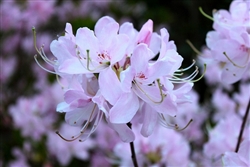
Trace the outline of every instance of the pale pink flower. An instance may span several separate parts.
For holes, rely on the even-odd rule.
[[[16,105],[12,105],[9,109],[9,113],[12,117],[14,122],[14,126],[19,129],[20,129],[23,136],[26,137],[30,137],[35,140],[40,140],[42,136],[46,134],[48,130],[52,128],[52,124],[55,122],[56,118],[57,117],[53,111],[53,108],[55,108],[55,103],[59,102],[52,98],[51,94],[48,92],[51,90],[47,90],[47,93],[45,90],[43,94],[37,95],[31,98],[20,97],[18,100]]]
[[[37,26],[43,24],[50,19],[50,18],[54,12],[54,6],[56,2],[55,0],[44,0],[42,1],[27,1],[27,3],[25,9],[21,12],[23,13],[21,16],[21,23],[23,27],[21,27],[25,30],[30,30],[33,26]]]
[[[239,81],[249,71],[250,65],[250,47],[249,43],[250,39],[249,30],[249,25],[248,23],[250,19],[249,13],[250,7],[250,1],[236,0],[231,3],[230,12],[223,10],[219,10],[215,12],[213,16],[214,18],[214,23],[213,28],[214,26],[215,31],[211,31],[207,33],[206,43],[211,52],[211,56],[210,58],[214,60],[216,64],[218,63],[221,70],[220,78],[221,82],[226,82],[224,83],[230,84]]]
[[[70,56],[65,60],[63,62],[60,66],[59,71],[64,73],[71,74],[78,74],[95,73],[100,72],[111,64],[112,65],[122,59],[125,54],[126,44],[128,40],[127,36],[123,34],[118,34],[119,24],[109,17],[108,16],[100,18],[95,26],[95,32],[87,28],[81,28],[77,30],[75,41],[76,43],[72,45],[72,51]],[[57,51],[62,48],[59,46],[60,48],[51,48],[52,52]],[[55,41],[50,45],[53,47],[56,43],[60,42],[60,37],[59,41]],[[53,54],[57,57],[58,54],[54,52]],[[62,41],[65,38],[61,37]]]
[[[250,142],[249,138],[244,140],[243,140],[241,144],[238,152],[237,153],[233,152],[225,152],[222,157],[222,159],[223,167],[239,166],[244,167],[248,167],[250,164]]]
[[[233,100],[224,92],[223,92],[221,88],[217,88],[214,92],[212,98],[212,103],[214,106],[216,110],[215,114],[213,119],[217,122],[222,119],[228,116],[229,115],[234,115],[235,113],[236,108],[236,104],[234,100]]]
[[[239,134],[241,123],[242,121],[237,114],[231,114],[225,118],[220,120],[216,126],[215,127],[215,128],[209,131],[209,140],[204,146],[203,152],[206,157],[211,160],[216,160],[221,157],[222,154],[227,151],[233,151],[235,150]],[[243,138],[247,138],[249,134],[249,127],[246,127],[243,137]]]
[[[7,31],[11,29],[16,29],[20,28],[20,25],[16,23],[20,22],[21,18],[21,12],[19,7],[14,0],[9,0],[7,1],[1,1],[1,20],[2,18],[1,22],[3,23],[5,23],[0,25],[1,26],[1,30]]]
[[[193,79],[198,73],[198,68],[189,76],[183,79],[178,77],[185,71],[192,67],[194,62],[190,67],[178,70],[180,68],[183,58],[177,53],[175,45],[173,41],[169,41],[169,35],[166,29],[161,29],[161,36],[153,32],[153,23],[150,19],[144,24],[139,32],[136,31],[131,23],[125,23],[120,27],[118,23],[111,17],[105,16],[98,20],[93,31],[85,27],[77,29],[76,36],[73,35],[72,26],[68,23],[66,24],[65,35],[60,37],[52,42],[50,46],[52,52],[57,59],[51,61],[44,53],[43,48],[37,49],[40,56],[49,64],[54,67],[55,72],[45,69],[47,71],[59,75],[68,82],[64,88],[64,101],[58,105],[57,111],[66,112],[65,121],[73,126],[82,126],[81,130],[77,136],[71,140],[79,139],[84,140],[92,133],[94,132],[101,119],[103,114],[105,115],[108,125],[117,132],[123,141],[130,142],[134,140],[135,136],[132,131],[126,124],[134,119],[141,117],[140,123],[143,123],[142,134],[148,137],[153,131],[155,126],[158,121],[158,114],[175,116],[177,113],[177,106],[191,100],[187,94],[191,89],[193,85]],[[152,59],[159,53],[159,57],[155,60]],[[146,107],[148,112],[142,112]],[[180,84],[177,86],[173,84]]]
[[[248,102],[249,102],[250,95],[249,92],[250,88],[250,84],[245,83],[241,83],[239,87],[239,91],[238,93],[234,93],[233,95],[233,99],[237,102],[238,108],[237,113],[238,111],[241,116],[243,116],[245,114]]]
[[[94,141],[90,139],[82,143],[83,142],[76,141],[68,142],[64,140],[61,140],[59,136],[54,132],[50,131],[48,134],[47,146],[49,151],[50,151],[51,156],[56,157],[56,158],[61,165],[65,166],[69,164],[73,157],[77,158],[81,160],[86,160],[90,158],[89,155],[89,150],[93,148],[95,145]],[[62,124],[60,128],[60,131],[65,137],[70,138],[76,133],[79,131],[79,127],[73,127],[66,124]]]
[[[10,57],[7,59],[0,58],[0,63],[1,67],[0,78],[1,83],[6,83],[6,80],[7,82],[13,73],[15,69],[16,64],[17,62],[16,63],[16,59],[13,55],[13,57]]]
[[[29,166],[28,161],[26,155],[23,151],[18,148],[13,148],[12,150],[12,154],[14,155],[16,159],[12,161],[7,165],[10,167],[29,167],[30,165]]]
[[[139,166],[145,166],[143,165],[150,166],[187,166],[190,162],[189,158],[190,148],[187,141],[183,138],[181,134],[178,133],[173,130],[166,129],[160,126],[159,125],[152,135],[147,138],[140,135],[140,128],[135,126],[133,127],[134,131],[137,135],[135,136],[137,137],[134,143],[135,145],[136,156],[137,156]],[[130,157],[129,150],[129,146],[124,143],[118,143],[114,149],[114,153],[119,159],[120,157],[120,162],[119,166],[133,166],[132,161]]]

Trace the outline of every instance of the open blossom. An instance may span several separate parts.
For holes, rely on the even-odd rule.
[[[73,126],[83,126],[79,134],[73,137],[70,141],[77,139],[86,140],[96,129],[103,116],[105,117],[109,127],[115,130],[123,141],[130,142],[134,140],[135,136],[131,129],[126,124],[138,120],[136,123],[143,123],[141,134],[145,136],[151,135],[158,121],[158,116],[162,115],[161,119],[168,115],[175,116],[178,114],[177,106],[189,101],[188,93],[192,88],[194,79],[198,73],[197,67],[190,76],[184,78],[180,78],[183,73],[194,65],[194,62],[189,68],[180,69],[183,59],[176,50],[176,47],[173,41],[169,41],[169,35],[167,30],[163,27],[160,34],[153,32],[153,20],[148,20],[139,31],[135,30],[131,23],[125,23],[120,26],[113,18],[106,16],[98,20],[93,31],[85,27],[78,29],[75,36],[73,33],[71,24],[66,23],[65,34],[52,42],[50,46],[52,52],[57,60],[50,60],[44,53],[43,48],[36,49],[43,60],[54,67],[55,72],[51,72],[58,75],[67,81],[67,85],[62,85],[64,88],[64,101],[57,105],[57,111],[66,113],[65,118],[67,123]]]
[[[67,142],[63,140],[58,140],[59,138],[53,131],[49,131],[48,134],[47,146],[49,150],[51,156],[55,157],[59,163],[63,166],[65,166],[69,164],[73,157],[75,157],[82,160],[87,160],[89,157],[89,150],[94,147],[95,144],[93,140],[89,140],[83,143],[80,143],[76,141],[74,142]],[[79,127],[73,127],[63,123],[60,128],[60,132],[66,136],[70,138],[72,134],[73,136],[78,130],[79,132]]]
[[[242,141],[242,142],[240,146],[239,151],[237,153],[233,152],[225,152],[222,157],[222,161],[223,167],[238,166],[244,167],[248,167],[250,164],[249,157],[250,159],[250,142],[249,138]]]
[[[157,167],[164,166],[189,166],[190,162],[189,156],[190,150],[188,143],[181,134],[171,129],[166,129],[161,126],[157,130],[153,132],[153,135],[146,138],[140,135],[139,136],[140,130],[139,126],[134,126],[134,130],[138,137],[135,141],[135,148],[139,166],[148,166],[153,167],[153,166]],[[129,150],[129,146],[125,143],[120,142],[116,144],[113,152],[115,156],[119,158],[119,161],[116,161],[120,166],[125,167],[129,166],[133,166],[132,161],[130,157]],[[127,150],[126,152],[123,150]]]
[[[210,131],[209,132],[209,140],[204,146],[203,152],[206,157],[211,160],[211,161],[220,159],[224,152],[230,152],[234,151],[236,147],[237,141],[239,135],[239,131],[241,124],[242,121],[239,116],[235,114],[231,114],[225,118],[220,120],[216,126]],[[245,128],[242,140],[249,138],[249,130],[250,126],[248,124]]]
[[[250,1],[238,0],[234,0],[231,4],[229,11],[223,10],[219,10],[214,13],[213,17],[214,23],[213,27],[214,31],[208,32],[206,40],[207,47],[209,48],[209,52],[201,53],[204,58],[204,62],[208,62],[208,69],[210,64],[212,65],[217,64],[221,72],[218,71],[220,80],[228,84],[236,82],[243,78],[250,70],[250,43],[249,45],[250,37],[250,29],[249,25],[250,17],[249,13],[250,9]]]

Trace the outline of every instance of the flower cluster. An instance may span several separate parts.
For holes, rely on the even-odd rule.
[[[213,26],[214,30],[207,33],[206,44],[208,48],[203,51],[202,56],[203,61],[208,65],[208,70],[207,70],[209,74],[208,79],[212,82],[222,81],[229,84],[236,82],[243,78],[249,78],[250,62],[250,17],[249,13],[250,9],[250,0],[236,0],[231,3],[229,11],[223,10],[214,11],[213,18],[211,18],[214,22]]]
[[[117,131],[123,141],[128,142],[133,141],[135,137],[133,133],[126,124],[135,121],[142,124],[141,133],[144,137],[151,135],[159,118],[164,120],[168,116],[176,116],[178,111],[177,107],[181,104],[190,101],[188,94],[193,85],[194,79],[198,72],[197,67],[192,74],[184,78],[180,78],[183,72],[191,68],[194,64],[189,67],[184,69],[180,69],[183,58],[177,53],[175,45],[173,41],[169,41],[169,36],[168,31],[164,28],[160,30],[160,35],[153,31],[153,23],[150,19],[144,24],[139,32],[135,29],[131,23],[125,22],[121,26],[111,17],[105,16],[98,20],[93,31],[85,27],[77,29],[76,35],[73,34],[71,24],[66,23],[65,35],[60,37],[52,42],[50,46],[51,51],[57,60],[53,60],[48,59],[41,48],[37,50],[43,60],[54,67],[55,72],[52,72],[67,81],[67,85],[63,85],[64,89],[64,101],[57,106],[57,111],[62,112],[66,112],[65,118],[67,123],[73,126],[83,126],[78,136],[73,136],[73,140],[79,138],[84,141],[96,128],[103,115],[111,128]]]

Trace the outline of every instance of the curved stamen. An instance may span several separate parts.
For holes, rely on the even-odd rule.
[[[197,55],[201,55],[201,52],[197,49],[196,48],[191,42],[190,40],[186,40],[187,43],[191,48]]]
[[[160,80],[158,79],[157,78],[157,83],[159,88],[161,97],[160,101],[156,101],[151,98],[137,83],[136,81],[132,81],[139,89],[139,90],[145,94],[148,99],[154,103],[155,103],[159,104],[163,102],[164,98],[164,97],[167,95],[163,94],[162,89],[160,84]]]
[[[49,60],[45,53],[43,49],[44,47],[44,45],[42,45],[42,47],[38,49],[37,44],[36,36],[36,32],[35,27],[32,28],[33,34],[33,40],[34,46],[37,52],[42,58],[45,62],[52,66],[56,65],[55,64],[55,62],[50,60],[50,58]]]
[[[58,131],[56,132],[59,136],[60,137],[64,140],[70,142],[71,142],[81,137],[87,129],[89,125],[91,120],[92,120],[92,117],[94,113],[95,109],[97,105],[95,104],[92,110],[89,118],[85,124],[80,131],[80,133],[78,135],[74,136],[72,136],[72,139],[67,139],[61,135]]]
[[[184,127],[180,129],[178,125],[179,124],[176,124],[172,125],[168,123],[163,114],[159,114],[161,119],[159,119],[164,127],[168,128],[172,128],[177,131],[181,131],[186,129],[191,123],[193,121],[191,118],[190,120]]]
[[[188,70],[195,65],[196,62],[193,58],[193,63],[189,66],[183,69],[180,69],[175,72],[183,72]]]
[[[199,71],[197,65],[196,68],[194,72],[192,74],[185,78],[179,78],[175,76],[173,76],[174,78],[169,80],[174,81],[186,81],[191,80],[197,75]]]
[[[100,110],[97,114],[96,119],[95,117],[95,121],[89,133],[88,132],[84,138],[82,136],[81,139],[78,141],[82,142],[86,140],[88,138],[89,138],[90,135],[96,130],[98,125],[102,118],[103,114],[102,110],[101,112]]]
[[[204,77],[206,70],[206,64],[204,64],[204,71],[201,76],[197,79],[195,80],[190,81],[193,82],[193,83],[198,81],[202,79]]]
[[[87,67],[84,67],[86,66],[82,63],[81,59],[82,61],[82,56],[81,58],[79,50],[77,53],[77,57],[83,67],[89,71],[93,73],[97,70],[101,68],[102,67],[104,66],[102,65],[98,65],[96,68],[92,69],[90,69],[90,65],[91,59],[89,54],[89,50],[86,50],[87,54]],[[105,64],[108,65],[109,65],[109,62],[108,62],[104,64],[105,66]]]
[[[229,61],[230,62],[235,66],[239,68],[245,68],[247,64],[246,62],[246,64],[242,66],[236,64],[236,62],[235,64],[231,58],[230,60],[230,57],[225,53],[227,52],[223,52],[223,53]],[[249,53],[246,61],[247,63],[249,59]]]
[[[39,49],[42,51],[42,54],[39,55],[43,58],[44,61],[53,66],[55,65],[55,62],[49,59],[46,55],[43,48],[44,48],[44,45],[41,45],[43,46]]]
[[[176,130],[179,131],[185,130],[191,123],[193,120],[194,119],[190,119],[190,120],[187,124],[187,125],[180,129],[179,128],[178,126]]]
[[[36,62],[39,66],[39,67],[48,72],[53,74],[57,74],[57,73],[49,70],[45,68],[39,63],[37,59],[37,55],[35,55],[34,58]]]
[[[183,73],[179,73],[175,72],[174,75],[175,76],[181,76],[185,74]]]
[[[213,17],[210,16],[203,11],[201,7],[199,7],[199,11],[200,11],[202,15],[211,20],[214,21]]]

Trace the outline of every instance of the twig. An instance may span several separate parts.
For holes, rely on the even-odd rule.
[[[247,121],[248,116],[250,108],[250,98],[246,109],[246,110],[245,114],[243,118],[243,121],[242,122],[240,131],[236,147],[235,152],[237,153],[239,149],[241,141],[245,127],[245,125]]]

